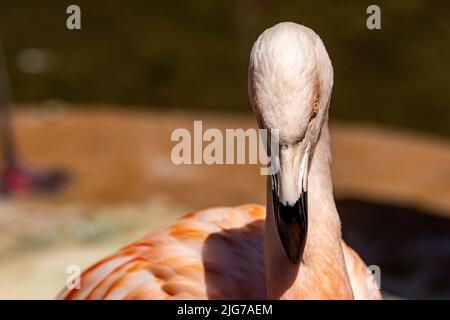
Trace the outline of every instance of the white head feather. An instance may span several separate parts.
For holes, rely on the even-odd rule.
[[[300,169],[303,161],[299,158],[306,154],[312,157],[324,121],[327,117],[333,82],[333,71],[331,61],[321,40],[315,32],[304,26],[290,22],[284,22],[276,25],[266,30],[259,36],[252,49],[249,68],[249,92],[251,103],[260,124],[263,128],[271,130],[277,129],[279,134],[279,143],[285,147],[280,153],[276,166],[281,168],[277,177],[280,184],[278,196],[283,203],[292,204],[296,202],[301,191],[302,186],[308,177],[303,181],[299,174],[306,171]]]
[[[303,139],[312,115],[315,101],[317,100],[319,111],[327,108],[333,83],[333,71],[330,59],[320,38],[314,31],[304,26],[290,22],[282,22],[264,31],[254,44],[250,57],[249,76],[249,93],[253,108],[264,128],[271,129],[279,129],[281,144],[292,144]]]

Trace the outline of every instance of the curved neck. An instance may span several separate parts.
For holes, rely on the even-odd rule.
[[[341,241],[340,219],[334,202],[330,167],[331,157],[328,126],[325,120],[310,166],[308,178],[308,206],[309,210],[308,223],[308,233],[304,252],[301,264],[294,264],[289,261],[283,249],[275,223],[272,201],[271,183],[269,178],[267,184],[267,214],[264,241],[267,295],[267,299],[352,299],[353,295],[345,264]]]

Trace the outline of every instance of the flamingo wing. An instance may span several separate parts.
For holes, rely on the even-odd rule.
[[[263,243],[265,208],[257,205],[245,205],[238,207],[213,208],[186,214],[173,223],[155,233],[151,234],[92,265],[81,274],[80,288],[64,289],[58,295],[58,299],[177,299],[266,299]],[[375,282],[372,276],[367,273],[367,267],[358,255],[342,241],[345,260],[355,299],[382,299],[379,290],[372,286]]]
[[[366,265],[357,253],[342,240],[342,246],[344,254],[345,262],[353,291],[354,296],[355,300],[381,300],[382,298],[380,291],[376,283],[375,279],[373,275],[368,269]]]
[[[261,299],[265,298],[264,263],[262,240],[264,226],[265,208],[257,205],[245,205],[234,208],[214,208],[187,214],[168,226],[120,250],[116,253],[94,264],[82,273],[80,281],[80,289],[65,289],[58,295],[59,299],[230,299]]]

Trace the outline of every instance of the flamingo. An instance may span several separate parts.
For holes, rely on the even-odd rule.
[[[59,299],[381,299],[381,294],[367,268],[357,253],[342,241],[339,215],[335,206],[330,169],[330,142],[328,124],[328,113],[333,83],[333,67],[320,37],[310,28],[291,22],[283,22],[265,30],[256,41],[251,52],[249,68],[249,97],[260,128],[279,130],[279,153],[277,159],[279,170],[267,178],[267,211],[263,206],[250,204],[234,207],[211,208],[186,214],[174,222],[94,264],[82,273],[80,282],[81,288],[65,289],[58,295]]]

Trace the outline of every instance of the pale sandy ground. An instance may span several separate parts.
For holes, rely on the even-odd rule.
[[[65,282],[67,266],[75,264],[83,268],[105,255],[186,211],[220,205],[234,205],[251,202],[264,203],[264,177],[259,175],[259,167],[255,165],[174,166],[170,158],[170,152],[175,143],[170,142],[171,132],[178,127],[192,129],[194,120],[203,120],[203,128],[247,128],[255,126],[253,118],[247,114],[220,115],[196,113],[169,112],[165,113],[112,111],[108,109],[93,111],[67,111],[63,108],[55,109],[34,108],[19,112],[15,119],[21,153],[27,163],[35,167],[59,167],[68,169],[72,176],[72,183],[59,194],[34,197],[20,197],[13,200],[0,199],[0,299],[22,298],[29,299],[52,299]],[[443,139],[364,125],[333,123],[331,127],[333,150],[333,174],[336,198],[350,197],[417,207],[426,211],[450,217],[450,144]]]

